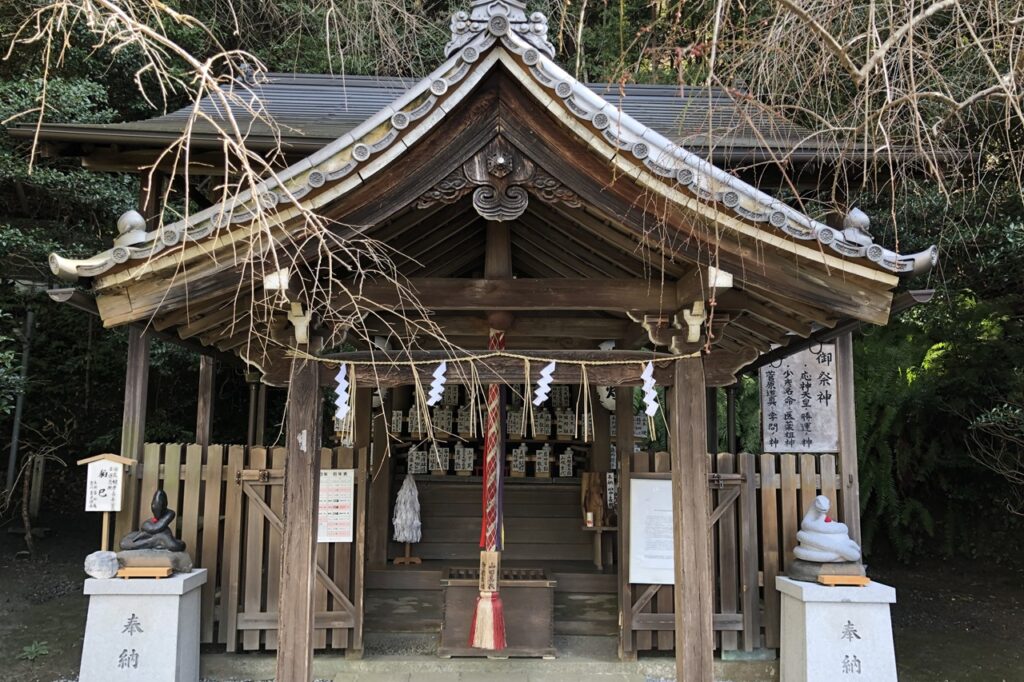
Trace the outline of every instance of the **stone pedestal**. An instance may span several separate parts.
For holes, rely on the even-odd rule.
[[[777,576],[776,583],[782,599],[781,666],[780,682],[818,682],[822,680],[886,682],[896,682],[897,678],[889,604],[895,603],[895,591],[892,587],[873,582],[864,587],[831,587]]]
[[[199,677],[200,590],[207,579],[207,569],[195,569],[188,573],[179,573],[163,579],[86,579],[85,592],[90,598],[79,681],[84,682],[106,682],[110,680],[144,680],[148,682],[195,682]]]

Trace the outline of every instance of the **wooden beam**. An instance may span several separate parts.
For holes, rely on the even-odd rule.
[[[292,362],[288,392],[287,425],[287,456],[285,463],[282,542],[278,618],[277,679],[300,682],[312,680],[312,669],[314,612],[313,595],[316,576],[316,542],[321,436],[322,396],[319,385],[317,363],[299,359]]]
[[[214,382],[216,365],[214,360],[207,356],[200,356],[199,379],[197,405],[196,432],[196,443],[204,447],[210,445],[214,405],[213,397],[214,393]]]
[[[811,324],[801,320],[780,310],[776,310],[745,295],[742,291],[734,289],[716,295],[717,308],[721,311],[730,313],[734,315],[740,311],[745,311],[765,321],[776,325],[805,338],[811,334],[812,330]]]
[[[671,391],[670,433],[672,468],[675,585],[674,594],[676,676],[677,682],[704,682],[713,679],[714,636],[712,619],[713,611],[708,499],[705,406],[705,384],[702,363],[699,358],[675,360],[675,381]]]
[[[134,326],[129,328],[120,455],[136,461],[141,460],[145,433],[150,357],[151,335]],[[137,528],[139,501],[137,497],[138,485],[129,484],[124,486],[122,501],[122,512],[117,514],[115,525],[115,538],[121,538]],[[139,467],[131,472],[137,476]]]
[[[417,302],[424,307],[433,310],[491,311],[496,310],[525,310],[660,311],[675,312],[678,308],[675,289],[661,289],[659,283],[638,279],[608,279],[598,280],[582,278],[497,279],[493,278],[475,279],[422,278],[408,280],[408,285]],[[340,309],[350,307],[352,296],[356,297],[359,307],[366,310],[390,310],[410,307],[411,301],[402,299],[392,282],[370,282],[358,286],[353,283],[351,293],[334,298],[333,305]]]
[[[590,317],[563,317],[517,316],[510,329],[506,331],[506,338],[554,337],[563,336],[578,339],[603,340],[620,338],[631,324],[629,320],[618,318]],[[409,336],[428,333],[435,327],[448,336],[478,336],[486,338],[489,330],[487,321],[483,316],[453,315],[428,317],[420,322],[414,318],[410,324],[398,317],[385,314],[378,319],[366,321],[370,335],[390,335]]]
[[[597,362],[610,361],[617,364],[596,364],[587,367],[587,374],[590,384],[608,386],[635,386],[643,384],[640,375],[645,363],[653,360],[655,381],[664,386],[672,385],[673,377],[671,361],[658,359],[660,354],[637,351],[605,351],[595,350],[565,351],[548,350],[544,351],[516,351],[517,355],[539,358],[530,365],[536,379],[543,364],[540,360],[555,360],[557,364],[553,377],[554,383],[581,384],[581,370],[579,365],[567,364],[573,360]],[[467,351],[454,354],[447,351],[369,351],[326,355],[323,359],[335,362],[374,363],[353,365],[357,384],[391,386],[414,383],[412,366],[397,363],[417,362],[416,369],[421,379],[430,384],[436,364],[443,360],[447,362],[447,381],[451,384],[467,384],[472,377],[469,361],[452,359],[486,355],[489,351]],[[497,357],[475,361],[476,376],[483,383],[522,383],[524,376],[524,361],[518,358]],[[320,371],[321,386],[333,385],[337,365],[322,364]],[[267,379],[272,383],[280,383],[282,378]]]
[[[857,446],[852,333],[846,332],[837,337],[835,341],[836,355],[837,393],[839,444],[839,459],[841,482],[839,497],[843,522],[848,526],[851,539],[860,544],[861,540],[858,457]]]

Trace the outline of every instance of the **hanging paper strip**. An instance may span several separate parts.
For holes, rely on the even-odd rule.
[[[547,400],[551,389],[550,388],[553,378],[552,376],[556,367],[556,362],[551,362],[543,368],[540,373],[540,378],[538,379],[534,393],[533,405],[539,406]]]
[[[347,376],[347,364],[341,364],[335,378],[336,384],[335,392],[336,396],[335,405],[336,405],[335,418],[338,421],[343,421],[350,411],[350,405],[349,382]]]
[[[659,408],[657,394],[655,387],[656,382],[653,375],[654,370],[652,362],[648,362],[641,374],[643,395],[643,401],[645,405],[645,412],[648,417],[653,417],[657,412]]]
[[[445,361],[442,361],[434,371],[427,404],[429,406],[434,406],[440,401],[445,390],[446,376],[446,370],[447,366]]]

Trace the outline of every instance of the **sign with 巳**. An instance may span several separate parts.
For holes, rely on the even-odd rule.
[[[767,453],[825,453],[838,452],[838,424],[837,387],[834,344],[821,344],[796,353],[760,369],[760,385],[763,451]]]
[[[90,462],[87,469],[86,498],[85,511],[117,512],[121,510],[121,493],[124,465],[117,461],[99,460]]]

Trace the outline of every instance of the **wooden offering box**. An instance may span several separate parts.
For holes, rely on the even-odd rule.
[[[479,593],[479,568],[446,568],[440,583],[444,594],[442,627],[437,655],[447,658],[454,656],[503,658],[508,657],[533,657],[554,658],[556,654],[553,639],[553,595],[557,581],[548,579],[543,569],[502,569],[499,590],[504,609],[507,648],[501,651],[488,651],[469,647],[470,627]]]

